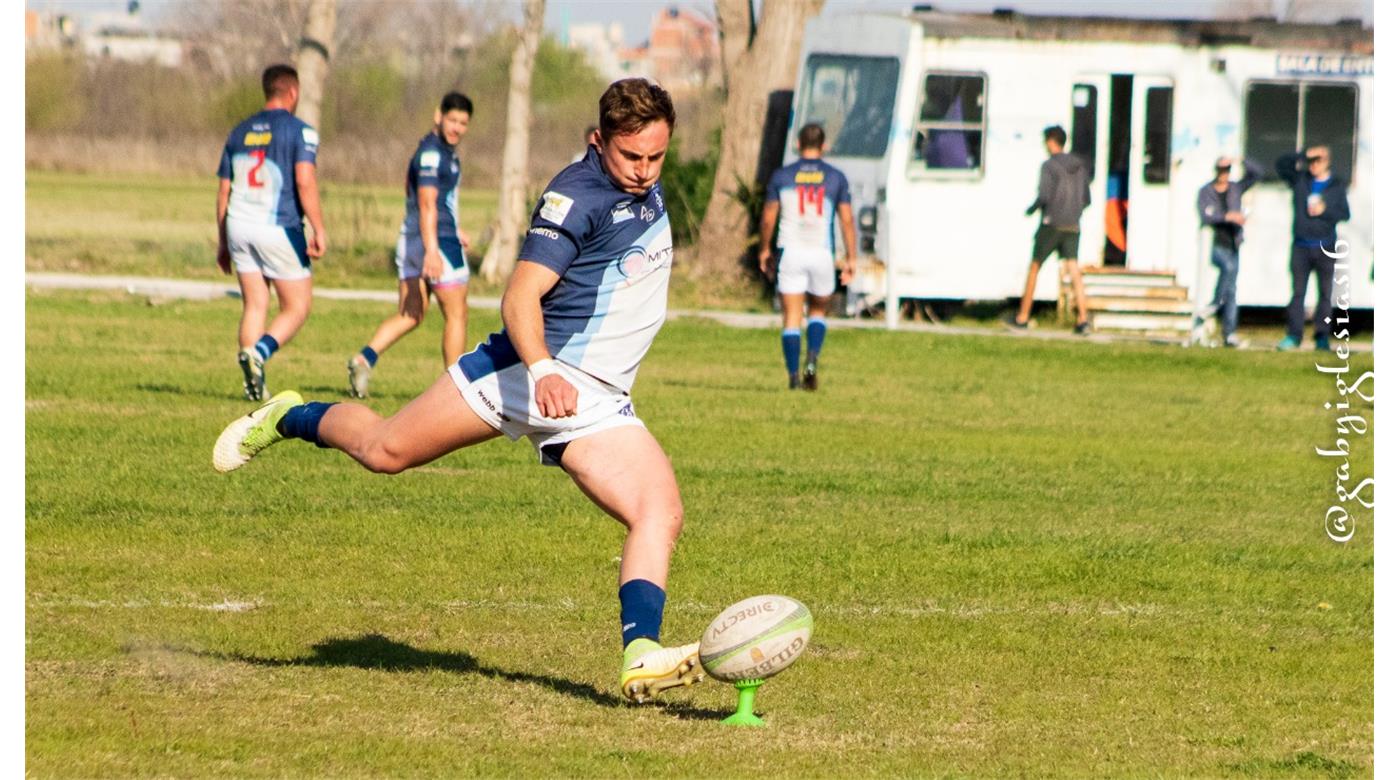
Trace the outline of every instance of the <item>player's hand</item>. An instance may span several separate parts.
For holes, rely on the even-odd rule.
[[[216,259],[218,266],[225,275],[232,275],[232,265],[231,256],[225,241],[220,241],[217,252]]]
[[[460,245],[463,251],[463,256],[465,257],[470,247],[470,242],[466,234],[460,232],[457,234]]]
[[[424,278],[431,280],[436,280],[442,276],[444,267],[444,262],[440,250],[427,252],[424,261],[423,274]]]
[[[1245,222],[1245,217],[1243,213],[1239,212],[1232,212],[1227,213],[1225,216],[1225,221],[1242,226]]]
[[[311,237],[308,243],[307,254],[313,258],[320,258],[324,255],[327,248],[327,239],[324,230],[317,230],[313,228]]]
[[[578,391],[561,375],[556,373],[544,376],[535,384],[535,398],[540,414],[546,418],[555,419],[574,415],[577,411],[577,403]]]
[[[760,250],[758,256],[759,265],[761,271],[770,281],[774,279],[775,270],[772,260],[772,254],[771,249],[766,246]]]
[[[855,259],[848,257],[844,264],[840,267],[840,281],[843,286],[848,286],[854,278],[855,272]]]
[[[1326,209],[1324,202],[1317,202],[1309,203],[1307,209],[1309,216],[1314,217],[1322,216]]]

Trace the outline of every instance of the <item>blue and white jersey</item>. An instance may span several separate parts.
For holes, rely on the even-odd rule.
[[[316,163],[319,140],[316,130],[284,109],[259,111],[235,127],[228,137],[218,168],[218,177],[231,180],[231,192],[227,218],[239,221],[301,229],[304,212],[297,196],[294,169],[296,163]]]
[[[834,253],[836,246],[835,232],[838,205],[852,202],[846,177],[841,171],[819,159],[802,159],[774,172],[768,184],[766,200],[780,202],[777,247],[787,249],[824,251]]]
[[[421,140],[407,168],[405,194],[405,216],[401,230],[403,235],[418,236],[419,230],[418,187],[431,186],[436,188],[437,223],[436,232],[439,237],[455,237],[457,233],[457,189],[460,177],[460,165],[454,148],[443,141],[437,132],[431,132]]]
[[[583,160],[568,166],[551,181],[533,213],[531,225],[519,254],[520,260],[541,264],[561,275],[560,282],[541,299],[547,347],[552,356],[624,391],[630,391],[639,365],[665,319],[672,258],[672,236],[659,182],[642,195],[633,195],[618,188],[604,172],[597,148],[590,147]]]

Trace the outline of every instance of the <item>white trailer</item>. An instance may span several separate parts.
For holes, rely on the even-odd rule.
[[[1278,156],[1320,142],[1331,146],[1335,173],[1346,178],[1352,218],[1338,230],[1351,247],[1350,306],[1373,308],[1373,35],[1359,24],[1297,25],[1272,22],[1166,21],[915,11],[905,15],[861,13],[820,17],[807,25],[785,161],[795,157],[795,133],[807,121],[827,128],[828,160],[848,174],[863,253],[881,260],[852,284],[852,293],[884,298],[891,327],[896,323],[901,298],[998,300],[1021,295],[1037,218],[1026,215],[1044,158],[1042,129],[1058,123],[1070,136],[1069,150],[1090,162],[1092,202],[1081,220],[1080,263],[1169,272],[1196,297],[1213,289],[1216,272],[1202,260],[1209,233],[1201,228],[1195,205],[1199,188],[1213,177],[1218,156],[1248,156],[1267,168],[1267,178],[1246,195],[1246,224],[1237,295],[1241,306],[1285,307],[1290,297],[1291,197],[1273,170]],[[1058,273],[1043,273],[1036,299],[1055,300]]]

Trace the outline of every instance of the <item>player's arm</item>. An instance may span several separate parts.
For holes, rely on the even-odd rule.
[[[760,243],[758,257],[761,271],[771,279],[775,271],[775,267],[772,261],[772,242],[780,209],[780,203],[777,199],[765,202],[760,221]]]
[[[438,216],[436,199],[438,194],[438,187],[425,185],[417,187],[417,196],[420,234],[424,249],[423,276],[428,279],[436,279],[443,274],[443,262],[437,236],[437,224]]]
[[[530,379],[535,384],[535,401],[541,415],[553,419],[576,414],[577,391],[560,373],[547,349],[541,300],[559,281],[560,275],[542,264],[522,259],[515,266],[502,299],[502,319],[511,343],[521,360],[529,369]]]
[[[852,207],[850,202],[843,202],[838,205],[838,216],[840,221],[845,250],[845,257],[844,262],[840,264],[841,272],[841,284],[848,285],[854,276],[856,251],[856,234]]]
[[[313,231],[313,235],[308,243],[308,254],[312,257],[318,258],[324,255],[328,245],[323,220],[315,164],[311,162],[297,162],[294,167],[295,181],[299,200]]]
[[[226,221],[231,191],[231,179],[220,177],[216,200],[216,220],[218,232],[218,246],[216,260],[219,267],[225,274],[232,274],[232,265],[228,247]]]

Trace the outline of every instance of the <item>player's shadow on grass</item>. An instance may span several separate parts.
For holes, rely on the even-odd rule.
[[[289,659],[261,657],[243,654],[211,654],[218,658],[267,667],[344,667],[393,672],[409,672],[433,670],[480,675],[488,678],[536,685],[601,706],[618,707],[626,704],[621,697],[600,691],[588,685],[552,676],[507,670],[482,664],[468,653],[423,650],[388,638],[379,634],[367,634],[356,638],[335,638],[323,640],[312,646],[313,655]],[[728,716],[726,712],[698,708],[678,703],[670,703],[661,708],[683,719],[718,719]]]

